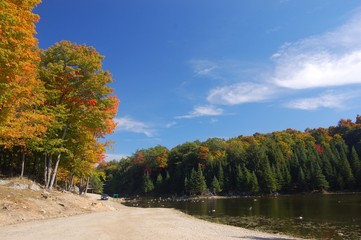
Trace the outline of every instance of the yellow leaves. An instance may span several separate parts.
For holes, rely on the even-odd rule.
[[[35,31],[34,19],[35,21],[39,17],[32,13],[33,7],[41,1],[35,0],[25,0],[21,1],[9,0],[3,0],[0,6],[0,17],[2,21],[0,28],[3,37],[0,38],[0,60],[4,68],[0,75],[5,85],[10,86],[8,88],[4,87],[0,89],[0,95],[3,95],[6,88],[7,101],[12,103],[13,108],[17,108],[21,105],[27,105],[37,101],[37,94],[33,95],[31,88],[36,89],[40,84],[31,85],[39,80],[35,80],[37,73],[37,66],[39,59],[35,50],[37,46],[37,39],[34,37]]]
[[[205,146],[200,146],[199,149],[199,153],[198,157],[199,159],[204,161],[205,160],[208,158],[209,154],[209,148]]]

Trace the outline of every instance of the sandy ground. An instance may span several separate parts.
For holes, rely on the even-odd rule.
[[[85,206],[89,206],[86,212],[80,212],[76,215],[70,216],[63,213],[56,216],[48,215],[53,218],[47,218],[40,220],[27,219],[25,222],[21,220],[16,222],[10,220],[15,219],[21,219],[29,215],[24,215],[20,218],[16,215],[36,206],[29,206],[25,209],[21,207],[17,209],[12,205],[7,209],[1,209],[3,218],[0,219],[4,221],[0,225],[0,239],[13,240],[41,239],[54,240],[74,239],[78,240],[87,239],[96,239],[103,240],[112,239],[139,240],[143,239],[150,240],[166,240],[170,239],[175,240],[181,239],[188,240],[199,240],[203,239],[212,240],[242,239],[259,240],[265,240],[296,239],[290,237],[259,232],[236,227],[207,222],[190,216],[173,209],[157,208],[137,208],[127,207],[119,203],[112,200],[104,201],[99,201],[99,195],[88,195]],[[62,199],[63,206],[71,204],[59,195],[53,196],[51,201],[40,199],[38,201],[48,203],[54,203],[63,208],[58,202]],[[24,201],[20,206],[26,204],[30,203]],[[12,213],[11,209],[15,209]]]

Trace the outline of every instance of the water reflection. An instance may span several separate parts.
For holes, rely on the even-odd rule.
[[[361,194],[338,194],[334,195],[298,195],[271,197],[250,197],[219,199],[179,200],[169,199],[140,199],[136,204],[143,207],[168,207],[175,208],[194,216],[211,221],[265,231],[286,233],[296,236],[323,239],[361,239]],[[135,205],[130,202],[126,205]]]

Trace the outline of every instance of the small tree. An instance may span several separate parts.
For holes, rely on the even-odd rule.
[[[221,186],[220,188],[220,184],[217,178],[215,177],[217,176],[214,176],[211,184],[211,188],[214,194],[216,194],[222,191]]]
[[[201,194],[206,191],[207,188],[206,183],[205,176],[204,178],[202,171],[200,166],[198,169],[198,171],[195,171],[193,167],[189,178],[185,178],[185,189],[188,194],[193,195]]]
[[[150,192],[154,190],[154,185],[149,175],[149,173],[145,173],[143,177],[143,192],[146,193]]]
[[[259,190],[258,180],[256,175],[255,172],[252,172],[250,180],[250,191],[253,193],[257,193]]]

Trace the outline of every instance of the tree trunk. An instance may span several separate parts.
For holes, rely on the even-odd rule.
[[[56,177],[57,173],[57,171],[61,157],[61,151],[58,155],[56,163],[54,168],[53,173],[50,184],[49,189],[50,190],[52,190]],[[62,137],[62,141],[64,140],[66,135],[68,126],[65,126]],[[63,147],[63,143],[62,142],[61,147]]]
[[[51,173],[52,159],[52,155],[50,155],[47,163],[47,176],[46,189],[49,190],[50,181]]]
[[[25,162],[25,152],[24,154],[23,152],[22,157],[21,172],[20,179],[22,179],[24,174]]]
[[[48,181],[47,178],[47,154],[44,154],[44,185],[46,186]]]
[[[88,177],[86,183],[84,195],[86,195],[88,190],[89,185],[90,177]]]
[[[49,188],[50,192],[52,190],[55,180],[57,173],[57,171],[61,157],[61,153],[59,153],[57,157],[57,158],[54,168],[50,183]]]
[[[75,191],[74,184],[74,174],[71,175],[71,180],[69,188],[69,190],[74,189]]]

